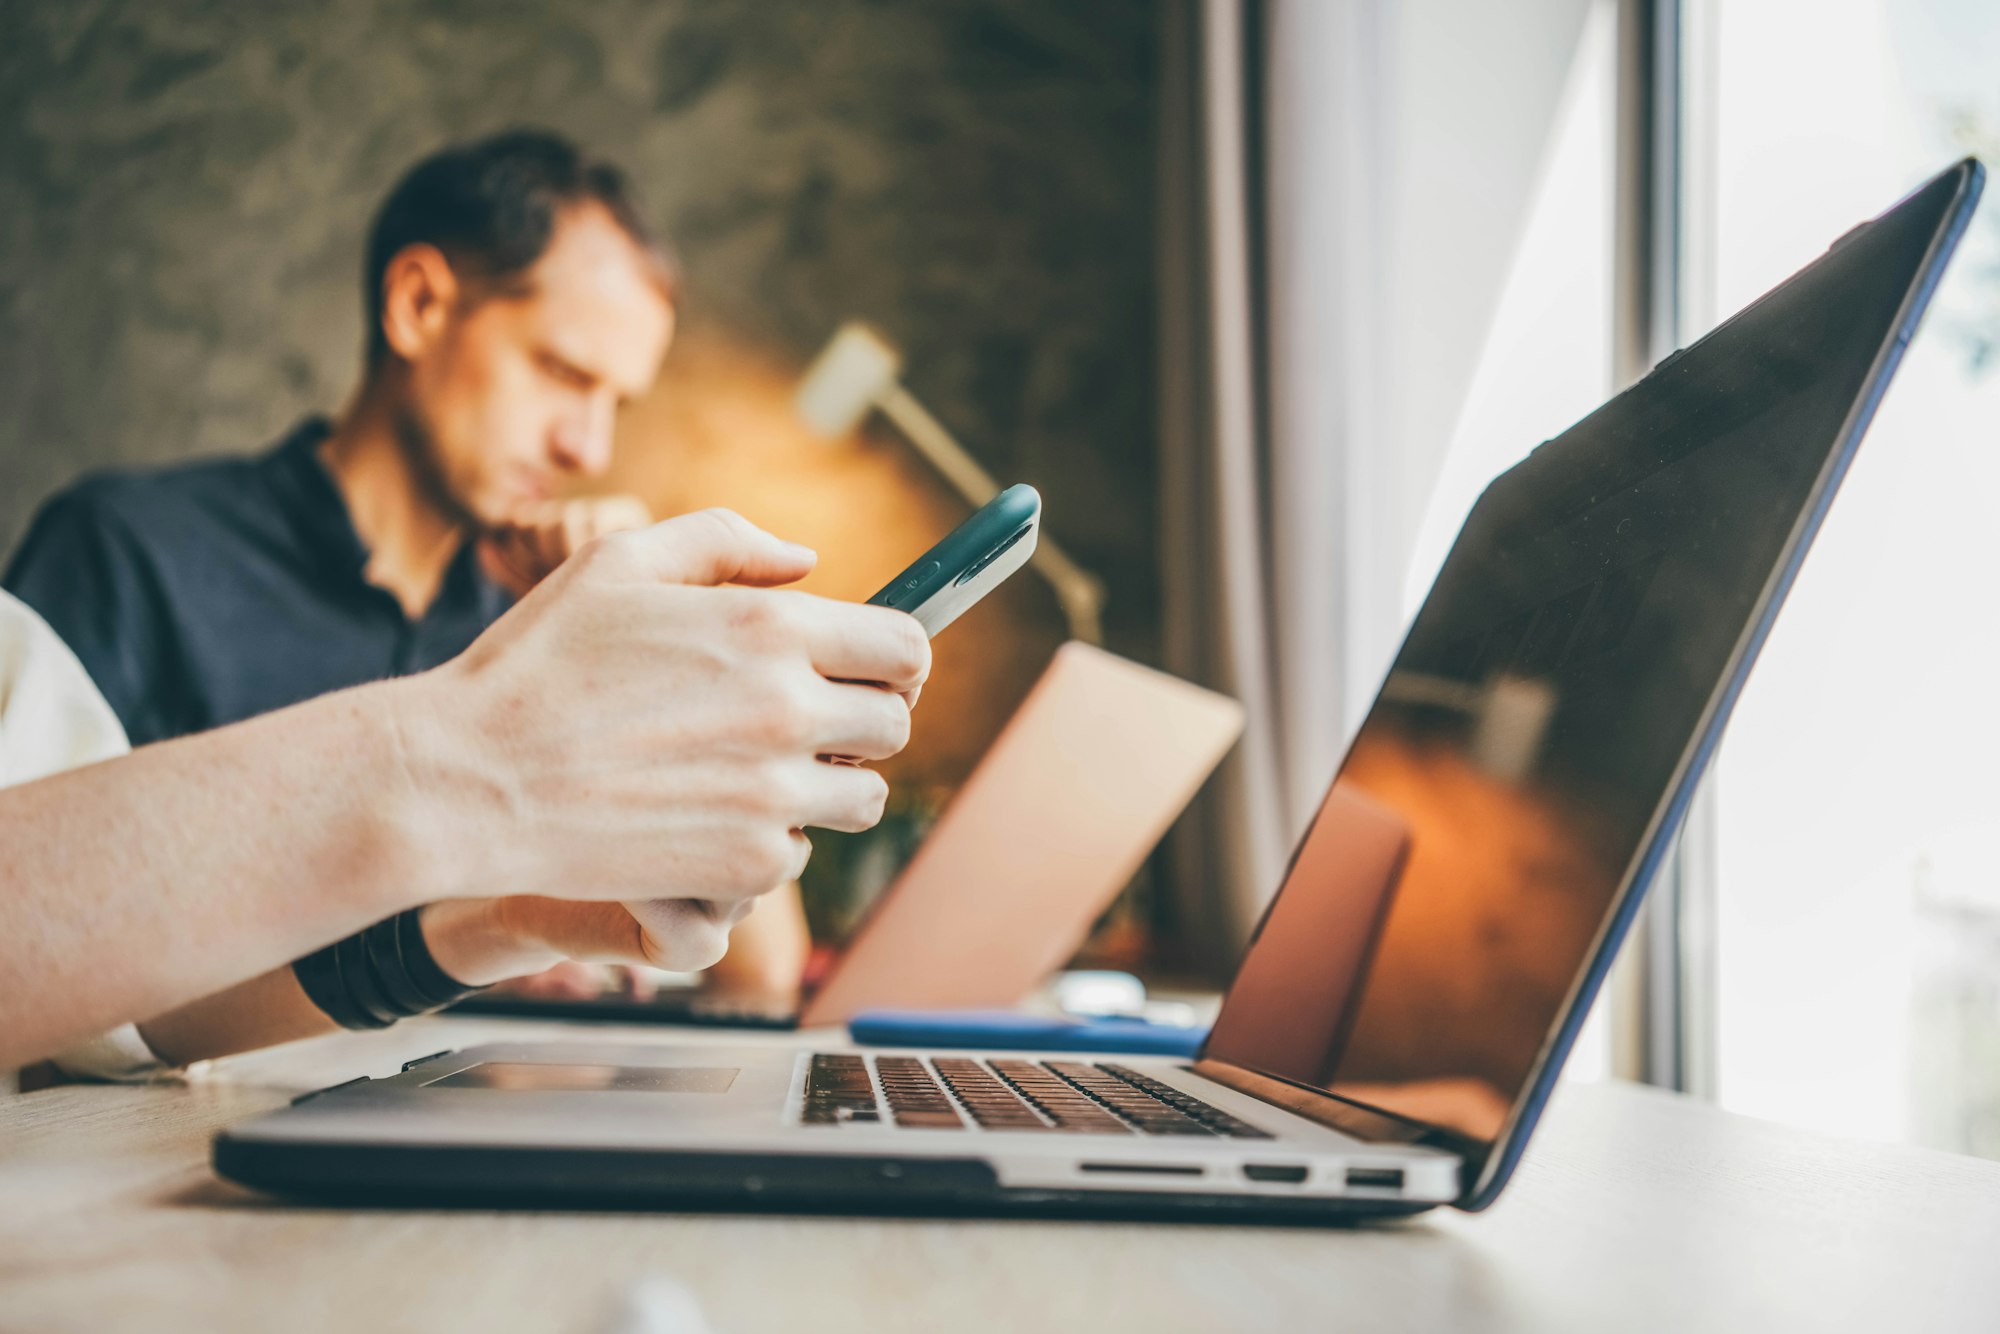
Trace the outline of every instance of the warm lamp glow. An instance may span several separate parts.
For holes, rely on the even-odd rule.
[[[829,438],[845,437],[853,432],[900,379],[903,361],[897,350],[864,324],[850,323],[841,327],[808,369],[797,390],[794,404],[800,418],[815,432]]]
[[[851,321],[841,326],[802,378],[795,397],[796,411],[808,428],[826,437],[844,436],[855,430],[874,409],[880,411],[924,460],[957,491],[969,508],[977,511],[1000,493],[1001,486],[900,382],[902,357],[895,347],[866,325]],[[1049,533],[1046,517],[1029,563],[1052,586],[1074,639],[1102,644],[1101,614],[1106,590],[1098,579],[1077,565]]]

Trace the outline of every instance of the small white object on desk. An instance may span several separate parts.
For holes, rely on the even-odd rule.
[[[1059,973],[1049,986],[1054,1006],[1064,1014],[1082,1018],[1126,1017],[1143,1019],[1150,1023],[1168,1027],[1193,1027],[1197,1022],[1197,1008],[1186,1002],[1149,999],[1145,984],[1135,976],[1123,971],[1079,969]]]

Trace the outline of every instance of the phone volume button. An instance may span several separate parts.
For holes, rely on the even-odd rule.
[[[902,580],[895,602],[901,604],[905,595],[916,592],[942,569],[940,561],[933,560],[927,562],[920,568]]]

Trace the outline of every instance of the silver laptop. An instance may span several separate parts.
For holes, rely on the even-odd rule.
[[[395,1077],[344,1085],[219,1135],[214,1160],[222,1176],[282,1194],[332,1200],[1317,1219],[1487,1205],[1506,1183],[1796,569],[1977,199],[1983,173],[1969,161],[1946,173],[1495,481],[1473,509],[1243,961],[1204,1049],[1195,1061],[1079,1055],[583,1042],[493,1045],[425,1060]],[[929,946],[974,962],[981,943],[960,936]]]

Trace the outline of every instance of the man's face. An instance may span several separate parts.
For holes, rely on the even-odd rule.
[[[566,478],[599,476],[611,463],[613,427],[620,407],[652,385],[673,336],[674,313],[642,253],[601,206],[578,205],[562,213],[542,258],[500,292],[474,286],[454,305],[437,337],[406,363],[408,372],[401,410],[403,433],[442,503],[478,527],[492,527],[555,495]]]

